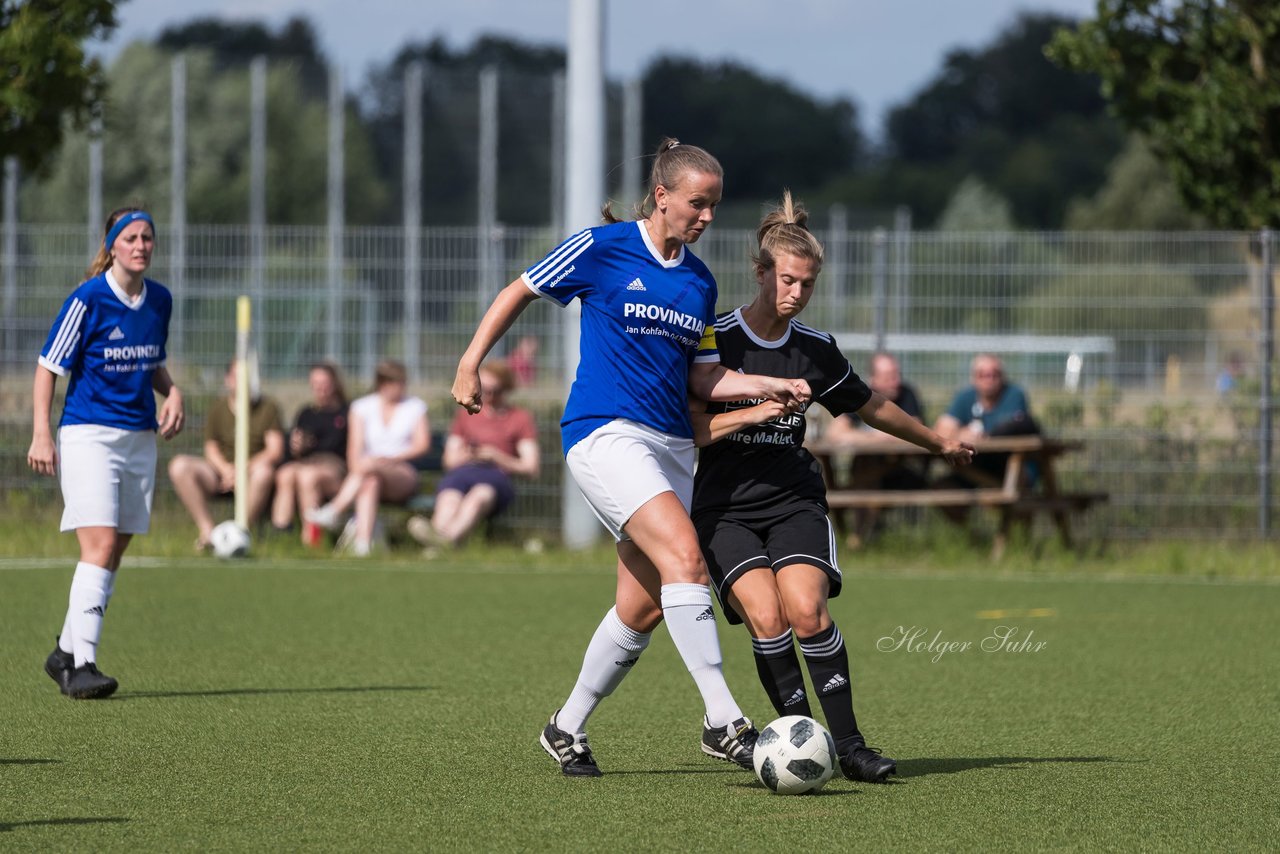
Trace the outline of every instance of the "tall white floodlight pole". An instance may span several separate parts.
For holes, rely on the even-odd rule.
[[[403,220],[405,252],[404,289],[404,352],[406,368],[410,377],[420,377],[420,353],[421,235],[422,129],[423,63],[415,60],[406,67],[404,83],[404,135]]]
[[[266,127],[267,61],[265,56],[259,55],[254,57],[250,65],[251,96],[250,157],[250,292],[251,300],[261,315],[261,303],[265,285],[266,169]]]
[[[625,83],[623,90],[622,153],[621,184],[618,198],[623,204],[630,205],[642,199],[644,195],[642,167],[643,128],[643,100],[642,81],[638,78],[633,78]]]
[[[604,197],[605,103],[605,82],[603,62],[604,22],[603,0],[570,0],[567,67],[566,225],[568,231],[586,228],[598,222],[598,208]],[[600,527],[566,469],[563,476],[562,505],[562,537],[567,547],[583,548],[593,544]],[[564,375],[566,392],[576,373],[579,359],[579,335],[580,305],[575,300],[562,315],[564,323]]]
[[[99,115],[92,120],[89,131],[88,168],[88,197],[87,201],[88,239],[90,255],[94,254],[102,239],[103,207],[103,126],[102,120]]]
[[[181,345],[184,339],[183,314],[186,259],[186,109],[186,70],[185,55],[179,54],[172,59],[171,72],[171,194],[168,229],[170,249],[169,284],[178,307],[171,320],[172,331],[171,340]]]
[[[328,320],[328,356],[340,360],[343,356],[339,323],[343,286],[342,268],[344,263],[342,241],[344,197],[344,120],[343,86],[341,70],[336,64],[330,69],[328,108],[328,276],[329,303]],[[366,365],[366,373],[371,372],[372,366]]]
[[[551,90],[551,162],[550,166],[551,182],[550,196],[551,202],[551,227],[557,240],[565,236],[564,196],[566,188],[565,175],[566,158],[565,151],[566,116],[566,84],[564,72],[559,72],[552,75]]]
[[[486,66],[479,73],[479,128],[477,157],[478,165],[478,186],[479,280],[476,287],[477,309],[482,316],[489,304],[489,296],[499,275],[494,263],[494,242],[497,223],[497,189],[499,105],[498,70],[496,66]]]
[[[18,329],[16,317],[17,285],[17,196],[20,169],[17,157],[9,156],[3,160],[3,276],[4,357],[6,366],[18,364],[17,341]]]

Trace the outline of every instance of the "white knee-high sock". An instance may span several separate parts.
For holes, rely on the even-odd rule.
[[[640,633],[629,627],[619,618],[615,607],[606,614],[594,634],[586,651],[578,679],[573,690],[556,717],[556,725],[561,729],[574,734],[584,732],[586,721],[602,699],[612,693],[630,671],[650,641],[651,633]]]
[[[101,633],[103,617],[113,584],[113,573],[102,567],[80,561],[76,567],[70,590],[68,612],[64,627],[64,636],[70,630],[71,650],[74,655],[76,668],[96,661],[96,649]]]
[[[709,587],[699,584],[678,583],[662,585],[661,590],[661,603],[665,620],[674,643],[703,697],[708,723],[712,728],[722,728],[742,717],[742,713],[729,690],[721,669],[722,659]]]
[[[69,607],[64,619],[64,623],[58,639],[58,648],[65,653],[72,653],[74,644],[72,622],[72,611]],[[106,591],[106,597],[108,606],[114,591],[117,576],[117,572],[111,572]],[[103,607],[105,613],[106,605]]]

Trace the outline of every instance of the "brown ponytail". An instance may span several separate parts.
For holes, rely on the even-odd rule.
[[[707,151],[697,146],[682,144],[677,139],[668,137],[663,139],[656,150],[648,184],[647,195],[633,208],[637,219],[646,219],[654,210],[654,191],[659,184],[670,190],[678,186],[685,174],[690,172],[711,174],[723,179],[723,170],[717,159]],[[615,223],[622,220],[612,212],[612,202],[604,204],[601,212],[605,223]]]

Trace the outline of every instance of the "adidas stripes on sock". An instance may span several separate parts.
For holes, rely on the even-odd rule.
[[[663,584],[660,591],[661,605],[665,621],[673,641],[701,694],[705,705],[708,724],[714,728],[722,728],[744,716],[728,688],[721,667],[722,660],[709,586],[687,583]]]
[[[70,589],[68,611],[64,627],[63,637],[70,632],[70,646],[73,653],[76,668],[96,661],[96,649],[101,633],[103,618],[113,584],[113,573],[105,568],[82,562],[78,562]],[[58,646],[64,645],[61,638]]]
[[[850,745],[864,742],[853,711],[847,652],[839,631],[833,623],[827,629],[812,637],[799,639],[801,650],[805,657],[813,684],[838,751],[843,754]]]
[[[812,716],[804,684],[803,674],[794,647],[792,629],[775,638],[751,638],[756,666],[762,686],[778,715],[797,715]]]
[[[588,646],[577,682],[572,692],[557,715],[556,724],[559,728],[572,734],[584,732],[586,721],[602,699],[612,693],[624,679],[650,641],[651,634],[636,632],[620,620],[615,607],[607,613],[597,628]]]
[[[57,645],[60,651],[68,654],[73,653],[74,645],[72,623],[72,610],[70,606],[64,618],[64,624],[58,638]],[[114,591],[118,571],[111,573],[106,589],[106,603],[103,607],[104,613]]]

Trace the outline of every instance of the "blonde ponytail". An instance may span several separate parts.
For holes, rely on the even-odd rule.
[[[636,219],[645,219],[654,211],[654,192],[657,186],[663,186],[670,190],[676,188],[686,173],[702,173],[711,174],[723,179],[723,170],[717,159],[707,151],[697,146],[683,144],[677,139],[668,137],[663,139],[655,152],[646,195],[633,209]],[[612,202],[604,204],[601,212],[605,223],[615,223],[622,220],[612,212]]]
[[[823,246],[807,228],[808,214],[802,203],[794,202],[789,190],[784,190],[782,202],[766,215],[757,230],[758,253],[753,253],[751,259],[759,270],[774,269],[778,254],[787,254],[813,262],[820,271],[824,258]]]

